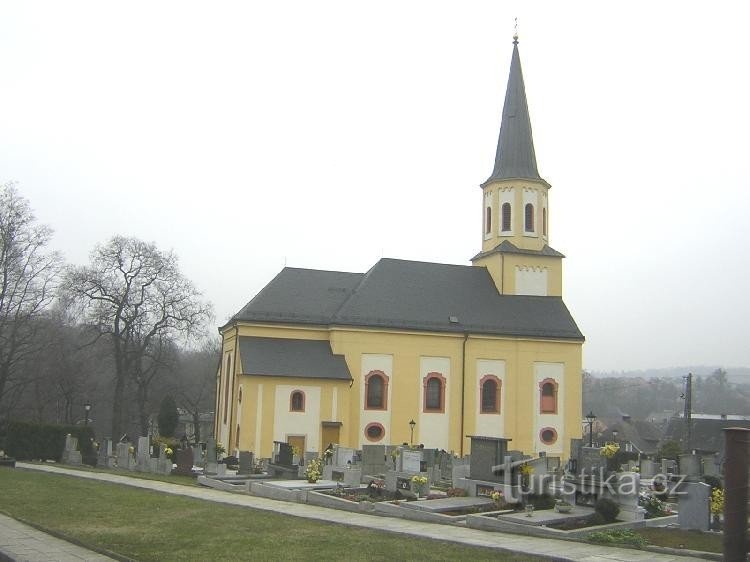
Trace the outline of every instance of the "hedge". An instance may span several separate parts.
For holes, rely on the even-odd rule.
[[[5,433],[4,445],[6,454],[19,460],[53,460],[59,462],[62,456],[66,438],[68,434],[78,438],[79,447],[84,464],[95,465],[97,456],[93,446],[94,434],[93,429],[89,427],[41,424],[36,423],[9,421],[5,427]]]

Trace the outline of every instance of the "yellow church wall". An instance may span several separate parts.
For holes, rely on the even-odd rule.
[[[502,294],[517,294],[516,277],[516,267],[547,268],[547,296],[562,296],[562,258],[547,256],[536,256],[520,254],[502,253],[495,253],[478,259],[474,262],[474,266],[486,267],[498,290]]]

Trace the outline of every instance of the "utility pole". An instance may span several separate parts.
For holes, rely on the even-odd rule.
[[[692,453],[692,422],[691,418],[692,406],[692,373],[689,373],[686,378],[685,396],[684,417],[686,428],[686,453]]]

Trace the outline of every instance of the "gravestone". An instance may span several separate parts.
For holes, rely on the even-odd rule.
[[[355,450],[351,448],[344,447],[338,446],[334,446],[333,463],[334,466],[343,467],[354,464],[355,454]]]
[[[435,466],[436,462],[436,457],[438,452],[437,449],[430,449],[424,448],[426,449],[421,450],[422,456],[422,463],[423,461],[426,468]]]
[[[78,449],[78,438],[69,434],[67,434],[61,461],[63,463],[77,466],[82,464],[82,459],[80,451]]]
[[[136,465],[139,472],[151,472],[150,463],[150,439],[147,437],[139,437],[136,454]]]
[[[196,444],[192,447],[193,461],[193,466],[203,467],[204,463],[202,446],[200,444]]]
[[[122,443],[117,443],[116,450],[116,456],[117,468],[125,470],[133,470],[134,467],[132,457],[129,450],[131,445],[128,443],[124,443],[120,442]]]
[[[205,473],[209,474],[216,474],[218,471],[218,465],[216,449],[216,439],[212,437],[209,437],[206,442],[205,469]]]
[[[508,449],[508,439],[479,436],[470,436],[471,444],[470,479],[493,482],[500,482],[500,477],[494,472],[493,467],[503,464],[503,460]]]
[[[190,447],[185,449],[179,449],[176,454],[176,468],[172,472],[179,475],[192,475],[193,459],[194,461],[193,451]]]
[[[366,475],[377,475],[384,474],[386,467],[386,447],[383,445],[363,445],[362,452],[362,472]]]
[[[421,451],[403,450],[401,453],[401,472],[406,472],[417,473],[421,472],[422,455]]]
[[[642,478],[647,479],[653,478],[657,472],[657,467],[653,460],[647,459],[641,459],[640,464],[640,473]]]
[[[446,480],[451,480],[453,476],[453,458],[451,454],[443,454],[440,458],[440,462],[439,466],[441,479]]]
[[[716,463],[717,459],[715,455],[703,455],[701,460],[702,464],[702,474],[706,476],[710,476],[719,477],[720,475],[719,467]]]
[[[172,470],[173,464],[172,460],[166,456],[166,451],[165,453],[166,446],[162,443],[159,448],[159,456],[157,460],[157,473],[166,475],[171,474]]]
[[[667,474],[677,474],[677,465],[676,461],[669,459],[662,459],[661,464],[661,473],[666,475]]]
[[[679,466],[680,474],[685,476],[691,480],[697,480],[700,476],[700,470],[701,462],[699,456],[692,454],[684,454],[679,456]]]
[[[239,462],[238,475],[248,475],[253,473],[254,457],[253,453],[249,451],[239,451]]]
[[[607,459],[600,452],[601,448],[597,447],[581,447],[579,452],[578,469],[578,475],[585,477],[594,477],[599,478],[606,473],[607,463]]]
[[[640,479],[640,474],[633,472],[627,472],[623,473],[618,473],[614,479],[610,480],[615,495],[609,494],[609,488],[604,487],[604,497],[608,497],[617,503],[620,509],[618,519],[625,521],[640,521],[644,519],[645,514],[645,510],[639,506]]]
[[[97,462],[97,466],[107,468],[111,468],[114,464],[113,443],[111,438],[105,438],[99,446]]]
[[[303,455],[303,466],[307,466],[309,462],[315,459],[319,456],[317,452],[305,452]]]
[[[693,530],[708,531],[710,526],[710,508],[711,486],[701,482],[684,482],[679,489],[680,493],[678,507],[678,522],[680,529]]]

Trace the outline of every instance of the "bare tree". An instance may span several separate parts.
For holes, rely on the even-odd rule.
[[[112,436],[116,438],[123,433],[125,390],[128,379],[136,384],[140,431],[144,434],[147,430],[147,414],[146,407],[148,387],[166,361],[165,354],[172,342],[180,339],[187,340],[200,333],[211,316],[211,305],[202,301],[200,294],[178,268],[178,260],[174,253],[161,251],[153,244],[127,237],[115,236],[105,244],[97,246],[92,253],[89,266],[70,268],[67,279],[67,293],[72,301],[79,303],[83,320],[96,327],[99,336],[109,337],[115,370],[112,422]]]
[[[62,260],[57,253],[47,251],[47,245],[51,238],[52,231],[46,226],[35,224],[35,218],[27,200],[18,193],[13,182],[0,186],[0,401],[9,393],[17,391],[30,381],[29,371],[22,366],[40,349],[40,338],[35,337],[40,324],[37,320],[42,317],[54,297]]]

